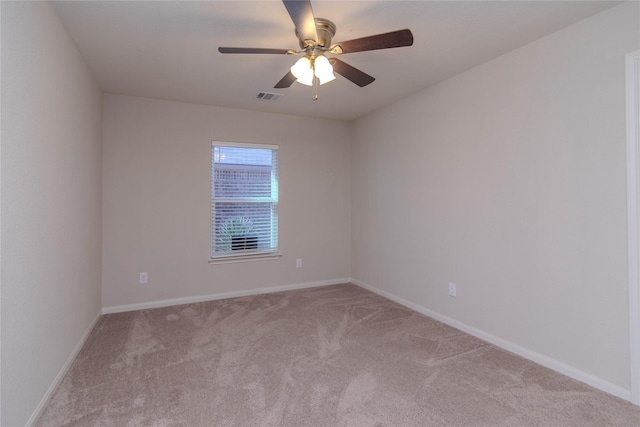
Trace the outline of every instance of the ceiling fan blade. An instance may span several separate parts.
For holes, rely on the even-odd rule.
[[[220,53],[229,54],[286,54],[290,52],[290,50],[282,49],[254,48],[230,47],[219,47],[218,50]]]
[[[309,0],[282,0],[294,24],[296,29],[302,40],[310,40],[316,42],[318,39],[315,20],[311,4]]]
[[[364,51],[401,47],[413,45],[413,35],[409,29],[400,30],[366,37],[335,43],[331,48],[331,53],[342,54]]]
[[[352,66],[336,58],[330,58],[329,61],[332,65],[335,72],[341,75],[357,85],[363,87],[373,82],[375,78]]]
[[[273,87],[276,88],[287,88],[291,86],[296,80],[296,78],[290,71]]]

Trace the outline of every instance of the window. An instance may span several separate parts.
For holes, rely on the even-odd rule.
[[[211,188],[212,206],[211,213],[212,235],[211,256],[212,260],[258,257],[269,255],[277,255],[278,245],[278,147],[273,145],[212,142],[212,179]]]

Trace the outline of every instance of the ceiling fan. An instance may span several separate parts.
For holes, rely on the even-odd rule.
[[[326,58],[326,54],[340,55],[349,53],[409,46],[413,45],[413,35],[409,29],[395,31],[332,44],[332,39],[336,32],[336,25],[327,19],[314,17],[310,0],[282,0],[295,26],[295,33],[299,41],[300,50],[261,48],[227,47],[219,47],[218,52],[225,54],[267,54],[304,55],[290,69],[290,70],[273,88],[288,88],[296,81],[306,85],[315,87],[315,93],[312,99],[317,100],[317,87],[335,79],[334,71],[359,86],[363,87],[373,82],[375,78],[335,57]]]

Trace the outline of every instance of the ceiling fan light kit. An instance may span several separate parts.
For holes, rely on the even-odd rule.
[[[317,86],[327,83],[336,79],[334,71],[359,86],[363,87],[373,82],[375,78],[348,64],[336,58],[328,58],[324,55],[328,53],[335,55],[366,51],[409,46],[413,45],[413,34],[407,29],[331,44],[333,37],[336,32],[336,24],[326,19],[314,17],[310,0],[282,0],[293,22],[301,50],[297,51],[287,49],[218,47],[219,52],[225,54],[304,54],[302,58],[298,59],[287,74],[276,84],[273,88],[289,88],[295,81],[308,86],[315,86],[315,93],[312,99],[317,100]]]
[[[291,68],[291,72],[296,78],[299,83],[309,86],[313,85],[314,76],[319,80],[319,84],[322,85],[336,79],[336,78],[333,72],[333,68],[325,56],[319,56],[312,59],[306,56],[299,59]]]
[[[296,78],[298,83],[302,83],[304,85],[311,86],[313,83],[313,65],[310,59],[305,56],[304,58],[300,58],[291,68],[291,72]]]
[[[333,72],[333,68],[330,63],[328,59],[324,56],[320,56],[314,59],[314,71],[315,75],[319,80],[321,85],[327,83],[336,79],[336,78]]]

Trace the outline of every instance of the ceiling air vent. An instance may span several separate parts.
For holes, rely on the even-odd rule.
[[[256,95],[256,99],[265,101],[269,101],[274,102],[278,100],[284,96],[284,95],[272,93],[264,92],[260,92]]]

